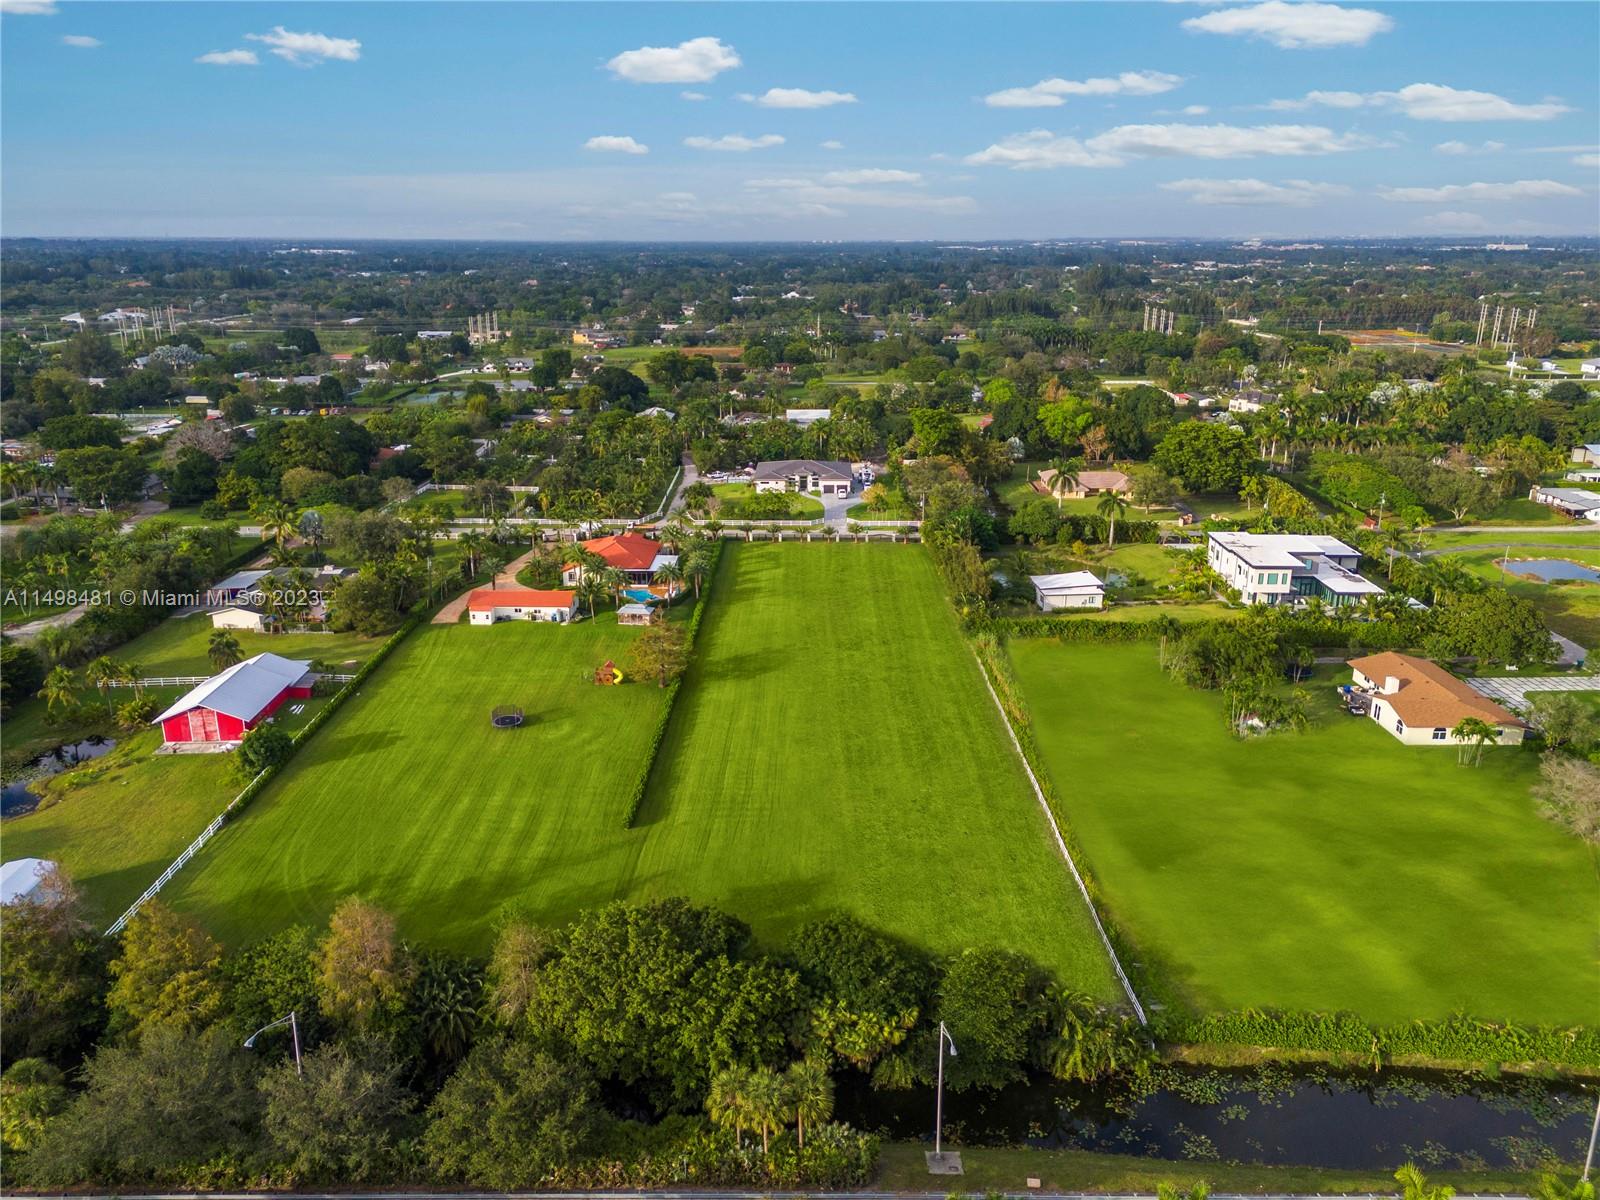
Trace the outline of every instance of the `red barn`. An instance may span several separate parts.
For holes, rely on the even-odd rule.
[[[309,662],[287,659],[268,652],[242,661],[190,690],[152,722],[162,727],[164,742],[170,746],[204,743],[237,743],[288,699],[310,697],[314,680]]]

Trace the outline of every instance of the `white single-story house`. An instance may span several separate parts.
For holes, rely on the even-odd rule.
[[[1568,481],[1593,483],[1600,482],[1600,469],[1582,469],[1584,470],[1569,471],[1565,477]]]
[[[1588,443],[1574,448],[1571,453],[1570,460],[1574,463],[1582,465],[1600,467],[1600,443]]]
[[[577,616],[578,603],[577,592],[569,590],[545,590],[516,587],[475,589],[468,597],[469,624],[490,625],[503,620],[520,620],[564,623],[572,620]]]
[[[1360,558],[1358,551],[1337,539],[1321,535],[1259,534],[1229,531],[1208,533],[1207,564],[1249,604],[1281,605],[1315,597],[1334,606],[1352,605],[1367,597],[1384,594],[1382,588],[1354,572]]]
[[[239,571],[211,586],[207,591],[207,599],[209,603],[226,604],[235,603],[245,594],[255,590],[260,582],[272,573],[264,568]]]
[[[790,408],[785,410],[785,419],[791,423],[801,426],[806,427],[819,421],[828,419],[831,415],[831,409],[807,408]]]
[[[792,491],[820,494],[824,496],[849,496],[853,490],[855,477],[850,464],[840,461],[796,460],[780,460],[758,463],[751,479],[756,493]]]
[[[660,406],[653,406],[641,411],[638,415],[642,417],[654,417],[659,416],[664,417],[669,420],[675,420],[676,416],[675,412]]]
[[[1530,491],[1529,498],[1573,518],[1600,521],[1600,493],[1583,489],[1534,486]]]
[[[1105,584],[1089,571],[1072,572],[1028,577],[1034,587],[1037,606],[1044,611],[1076,608],[1100,609],[1104,606]]]
[[[1514,714],[1487,698],[1433,662],[1394,652],[1384,652],[1350,661],[1354,686],[1368,697],[1368,716],[1406,745],[1456,745],[1462,741],[1450,732],[1467,717],[1481,720],[1496,730],[1496,744],[1514,745],[1522,742],[1527,728]]]
[[[1581,361],[1580,370],[1583,379],[1600,379],[1600,358]]]
[[[244,603],[233,603],[218,609],[210,614],[213,628],[267,632],[274,620],[262,607]]]
[[[0,865],[0,905],[8,905],[16,902],[42,899],[44,880],[56,870],[56,865],[53,861],[30,857],[10,861]]]

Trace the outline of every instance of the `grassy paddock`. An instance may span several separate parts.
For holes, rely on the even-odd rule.
[[[728,908],[773,940],[807,920],[841,908],[937,952],[990,943],[1024,951],[1083,990],[1114,999],[1109,969],[1012,753],[925,553],[911,546],[729,545],[638,824],[624,830],[621,808],[664,693],[644,682],[597,689],[590,677],[605,657],[623,662],[636,631],[617,627],[610,615],[573,625],[425,626],[397,651],[249,810],[174,884],[173,899],[231,942],[261,935],[294,920],[321,923],[339,898],[356,891],[396,912],[405,935],[426,943],[484,950],[496,911],[513,904],[552,924],[612,899],[682,895]],[[530,721],[515,732],[490,729],[487,710],[497,703],[523,703]]]
[[[1205,1011],[1259,1007],[1352,1012],[1382,1024],[1458,1013],[1522,1023],[1578,1023],[1592,1018],[1595,856],[1584,844],[1537,816],[1529,791],[1538,769],[1532,750],[1489,750],[1480,767],[1458,767],[1453,749],[1403,746],[1370,722],[1345,716],[1334,704],[1332,674],[1320,675],[1309,690],[1317,723],[1311,731],[1235,741],[1226,731],[1220,697],[1173,684],[1158,667],[1154,645],[1070,645],[1038,639],[1013,641],[1008,649],[1033,715],[1043,755],[1113,917],[1176,993]]]

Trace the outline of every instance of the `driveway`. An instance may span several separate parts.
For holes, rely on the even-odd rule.
[[[455,624],[466,610],[470,595],[475,588],[469,589],[443,606],[431,619],[432,624]],[[493,586],[517,587],[516,574],[531,562],[538,551],[531,549],[513,560],[495,577]]]
[[[1495,701],[1516,709],[1526,708],[1527,695],[1532,692],[1589,692],[1600,691],[1600,675],[1571,675],[1573,676],[1507,678],[1476,678],[1465,681],[1477,692]]]

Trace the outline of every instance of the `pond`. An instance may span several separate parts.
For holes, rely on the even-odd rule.
[[[1600,581],[1600,570],[1574,561],[1561,559],[1516,560],[1503,564],[1503,569],[1512,574],[1530,576],[1546,581],[1565,580]]]
[[[59,746],[31,761],[18,772],[19,780],[7,782],[0,791],[0,818],[19,815],[34,810],[40,798],[32,789],[32,784],[39,780],[59,773],[105,754],[115,747],[117,740],[98,736],[92,736],[84,740]]]
[[[1269,1067],[1247,1070],[1213,1070],[1162,1065],[1143,1084],[1111,1083],[1091,1088],[1043,1080],[987,1091],[945,1094],[945,1139],[955,1145],[997,1145],[1079,1149],[1163,1158],[1388,1171],[1408,1160],[1432,1168],[1535,1168],[1559,1158],[1568,1162],[1584,1155],[1595,1101],[1594,1092],[1532,1079],[1502,1080],[1424,1072],[1342,1073],[1329,1069]],[[853,1124],[898,1138],[931,1140],[934,1100],[931,1090],[878,1091],[854,1082],[840,1088],[838,1114]]]

